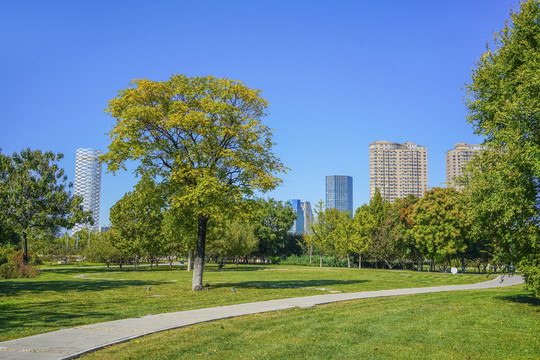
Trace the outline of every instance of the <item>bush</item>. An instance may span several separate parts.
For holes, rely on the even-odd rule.
[[[14,256],[16,252],[13,246],[7,245],[3,245],[5,246],[0,246],[0,265],[5,264],[11,261]]]
[[[28,253],[29,265],[37,266],[42,264],[41,260],[38,256],[33,253],[29,251]],[[16,254],[13,255],[12,260],[15,264],[22,265],[23,263],[23,250],[19,250]]]
[[[35,267],[31,265],[20,265],[13,262],[9,262],[0,266],[0,278],[6,279],[23,278],[33,278],[39,275],[40,271],[39,268]]]

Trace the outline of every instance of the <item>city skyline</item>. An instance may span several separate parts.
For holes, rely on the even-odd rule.
[[[268,114],[262,121],[274,130],[275,153],[290,170],[277,189],[263,196],[281,200],[304,199],[314,204],[325,198],[324,177],[329,174],[348,174],[354,178],[354,209],[369,201],[369,157],[365,149],[372,142],[382,139],[398,143],[411,141],[428,147],[429,187],[441,186],[446,181],[445,152],[457,142],[480,144],[482,140],[465,121],[466,109],[463,105],[464,87],[470,80],[471,69],[492,39],[493,32],[502,29],[511,9],[518,9],[518,0],[489,0],[445,2],[420,1],[416,2],[369,3],[345,1],[330,5],[316,2],[274,2],[270,4],[239,1],[225,4],[218,2],[180,4],[167,0],[153,3],[134,1],[128,6],[100,1],[81,3],[5,2],[0,5],[2,14],[9,14],[0,25],[3,32],[0,62],[8,71],[3,79],[2,102],[4,112],[0,144],[3,153],[10,154],[27,147],[65,154],[60,162],[71,182],[75,181],[75,153],[77,148],[98,148],[106,152],[114,119],[103,113],[106,103],[134,79],[166,80],[175,72],[192,76],[211,75],[239,80],[256,89],[270,102]],[[108,225],[109,208],[135,185],[134,166],[129,163],[127,172],[102,173],[100,226]],[[29,101],[28,84],[41,92]],[[190,14],[180,23],[175,16],[179,12]],[[133,25],[144,22],[144,27]]]

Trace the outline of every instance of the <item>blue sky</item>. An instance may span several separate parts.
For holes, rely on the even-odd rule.
[[[325,175],[351,175],[354,180],[354,209],[369,200],[368,146],[371,141],[414,142],[428,147],[429,187],[439,186],[445,179],[444,154],[457,142],[477,143],[482,141],[465,121],[464,84],[470,81],[471,70],[495,32],[502,28],[511,9],[518,10],[518,0],[391,1],[50,1],[4,1],[0,2],[0,64],[2,71],[0,94],[1,115],[0,144],[3,153],[9,154],[27,147],[64,153],[65,157],[60,163],[73,183],[76,149],[84,146],[107,151],[109,140],[107,134],[115,120],[102,112],[109,100],[134,79],[166,80],[174,72],[195,76],[211,75],[235,79],[262,90],[262,95],[271,103],[265,123],[274,129],[275,152],[290,169],[281,186],[268,195],[280,200],[295,198],[314,203],[324,198]],[[103,169],[100,226],[108,225],[109,208],[137,183],[133,173],[123,172],[114,176]]]

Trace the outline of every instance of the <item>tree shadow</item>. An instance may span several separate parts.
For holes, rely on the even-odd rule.
[[[172,268],[167,265],[163,264],[159,266],[154,266],[151,268],[148,266],[141,266],[139,270],[136,270],[132,267],[125,267],[121,269],[117,267],[115,268],[112,267],[108,269],[99,267],[77,268],[78,267],[72,268],[43,269],[40,275],[50,274],[51,273],[63,275],[93,274],[98,273],[143,273],[147,271],[158,272],[167,272],[183,270],[185,269],[185,266],[179,265],[174,265]]]
[[[262,266],[248,266],[246,265],[238,267],[238,268],[234,265],[230,265],[230,266],[219,269],[215,265],[214,267],[210,266],[209,267],[205,266],[205,271],[222,272],[226,271],[233,272],[240,272],[261,271],[266,271],[264,270],[269,268],[268,267]]]
[[[46,331],[54,331],[64,327],[69,328],[87,323],[84,318],[92,318],[94,322],[98,322],[110,320],[113,314],[101,311],[92,311],[84,304],[70,304],[70,307],[62,306],[57,302],[50,301],[37,303],[23,302],[16,305],[8,302],[0,305],[0,336],[5,338],[8,334],[12,337],[28,336]]]
[[[535,297],[533,293],[532,292],[528,294],[523,294],[523,293],[515,295],[502,296],[498,296],[495,298],[502,300],[507,301],[524,304],[528,304],[535,307],[539,307],[540,305],[540,298]]]
[[[284,289],[307,288],[323,288],[328,286],[357,284],[369,282],[369,280],[333,280],[327,279],[325,280],[286,280],[264,281],[254,281],[222,283],[212,284],[212,288],[225,288],[230,287],[239,288],[274,289]]]
[[[41,281],[15,280],[3,282],[0,291],[0,297],[7,296],[16,296],[21,293],[37,293],[50,291],[57,292],[97,292],[112,289],[119,289],[127,287],[136,286],[158,285],[168,283],[167,281],[143,280],[108,280],[84,279],[78,280],[51,280]]]

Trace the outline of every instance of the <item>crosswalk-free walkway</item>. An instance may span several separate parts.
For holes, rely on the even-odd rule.
[[[472,284],[373,291],[319,295],[303,297],[282,299],[216,307],[146,316],[87,325],[8,341],[0,342],[0,359],[22,359],[43,360],[72,359],[89,352],[114,344],[123,342],[156,332],[177,328],[193,324],[238,316],[281,310],[295,307],[306,308],[328,303],[351,300],[370,298],[450,291],[483,289],[514,285],[523,283],[523,276],[510,276],[504,275],[486,282]]]

